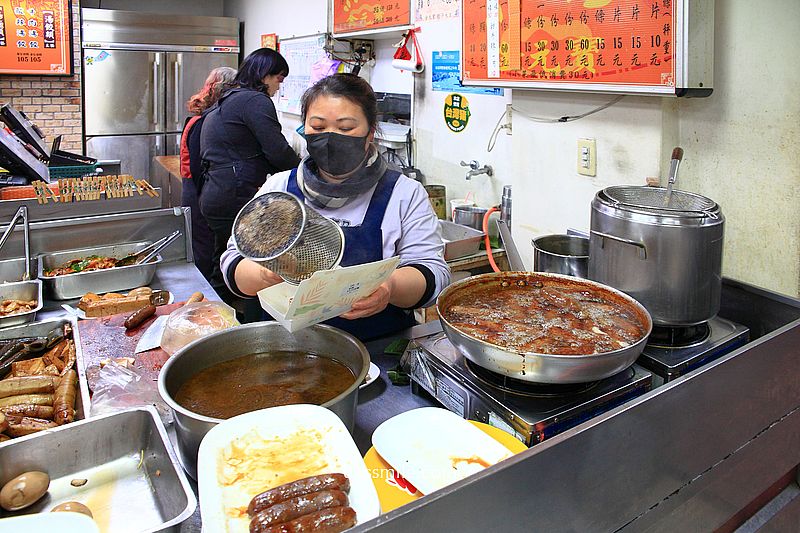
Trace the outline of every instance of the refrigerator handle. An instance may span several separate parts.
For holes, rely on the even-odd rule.
[[[152,90],[153,98],[153,122],[155,126],[158,126],[158,116],[159,98],[160,100],[159,91],[159,55],[157,52],[154,57],[153,64],[153,92]]]
[[[174,64],[174,89],[175,93],[174,102],[174,120],[176,129],[180,127],[180,116],[181,96],[180,92],[181,84],[181,74],[182,66],[177,58]]]

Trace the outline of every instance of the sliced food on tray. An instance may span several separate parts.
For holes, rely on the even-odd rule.
[[[92,318],[122,313],[131,313],[151,304],[160,305],[168,303],[171,295],[165,291],[154,291],[149,287],[140,287],[125,293],[110,292],[100,295],[90,292],[83,295],[77,305],[78,309],[84,312],[86,317]]]
[[[70,325],[58,325],[47,336],[4,339],[0,341],[0,406],[0,441],[35,433],[72,422],[76,414],[76,399],[78,395],[78,377],[75,369],[76,353]]]

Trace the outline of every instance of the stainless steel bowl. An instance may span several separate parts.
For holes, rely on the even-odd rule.
[[[533,270],[537,272],[545,272],[568,275],[581,278],[587,278],[589,258],[589,238],[563,234],[553,234],[532,239],[532,245],[534,250],[533,261]]]
[[[169,359],[160,372],[158,383],[159,392],[174,414],[179,456],[188,474],[197,480],[197,456],[200,443],[205,434],[221,420],[192,412],[176,402],[174,396],[182,385],[191,377],[200,371],[218,363],[255,353],[268,353],[272,351],[303,351],[330,358],[346,365],[356,377],[352,385],[340,394],[322,405],[338,415],[352,433],[354,427],[358,388],[368,373],[370,362],[369,353],[361,342],[346,332],[327,325],[316,325],[291,333],[276,322],[259,322],[231,328],[194,341],[177,352]]]
[[[644,307],[628,295],[599,283],[558,274],[515,272],[501,272],[474,276],[450,285],[437,298],[437,309],[444,332],[453,345],[462,352],[467,359],[488,370],[520,380],[541,383],[564,384],[589,382],[612,376],[633,364],[643,350],[652,328],[652,319]],[[523,352],[476,338],[460,330],[446,319],[447,309],[453,299],[462,291],[467,291],[473,299],[479,299],[482,292],[491,293],[500,290],[509,283],[514,285],[522,279],[527,283],[540,279],[563,279],[572,284],[587,286],[605,293],[615,300],[627,302],[632,310],[638,314],[644,323],[646,333],[635,343],[625,348],[604,353],[584,355],[564,355]]]

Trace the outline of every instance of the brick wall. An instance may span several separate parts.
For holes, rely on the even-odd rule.
[[[0,75],[0,103],[10,103],[16,108],[24,112],[45,134],[49,143],[57,135],[63,135],[61,148],[66,150],[82,154],[82,121],[80,72],[81,68],[80,27],[80,0],[72,0],[73,54],[73,75],[68,77],[28,76]]]

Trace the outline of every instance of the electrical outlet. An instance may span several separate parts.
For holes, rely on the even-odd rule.
[[[374,53],[374,41],[370,40],[352,39],[352,49],[356,52],[363,48],[362,56],[364,60],[368,60],[372,58]]]
[[[513,109],[510,103],[506,105],[506,123],[504,126],[506,130],[506,135],[512,135],[512,111]]]
[[[596,176],[596,166],[597,162],[596,149],[596,139],[578,139],[577,162],[577,172],[582,175],[592,176]]]

